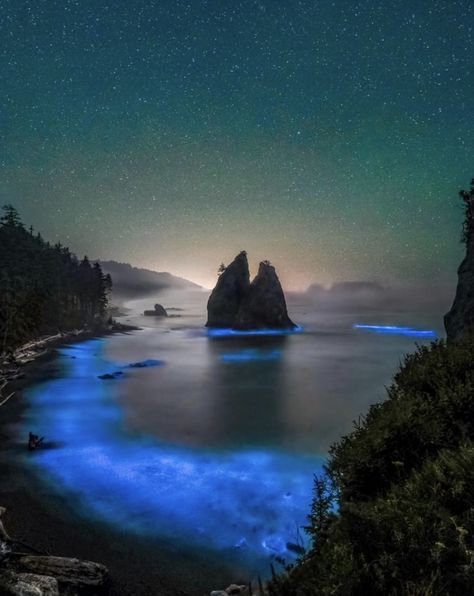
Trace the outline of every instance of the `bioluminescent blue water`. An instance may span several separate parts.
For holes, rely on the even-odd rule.
[[[267,336],[278,336],[291,335],[303,332],[303,328],[297,324],[294,328],[288,329],[266,329],[244,330],[239,330],[231,328],[211,328],[207,330],[207,335],[210,337],[244,337]]]
[[[413,337],[436,338],[436,333],[432,330],[421,330],[409,327],[399,326],[370,325],[365,324],[354,324],[352,328],[360,329],[375,333],[397,335],[403,335]]]
[[[116,394],[117,388],[136,375],[144,375],[147,371],[130,367],[123,381],[106,383],[97,376],[115,371],[119,365],[106,359],[103,350],[105,339],[89,341],[60,349],[61,375],[34,387],[29,392],[31,406],[25,424],[25,434],[29,429],[53,441],[56,447],[37,450],[29,460],[57,489],[74,495],[86,517],[93,516],[142,536],[158,537],[181,544],[217,552],[229,552],[226,556],[245,561],[263,573],[268,569],[268,557],[277,554],[288,559],[293,555],[286,544],[297,541],[298,528],[305,524],[310,505],[313,475],[321,469],[321,458],[268,448],[245,447],[228,449],[191,448],[163,441],[147,435],[128,432],[124,424],[123,411]],[[166,367],[152,372],[158,376]]]
[[[263,362],[274,361],[280,359],[282,354],[281,350],[274,349],[270,350],[266,350],[255,348],[250,348],[246,349],[243,349],[237,352],[225,353],[220,356],[220,361],[229,363],[238,362]]]

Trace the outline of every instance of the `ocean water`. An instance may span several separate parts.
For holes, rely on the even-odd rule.
[[[374,402],[384,398],[385,388],[404,355],[441,333],[440,318],[406,313],[382,312],[349,313],[319,312],[314,305],[295,299],[288,304],[291,316],[303,328],[296,334],[261,336],[209,336],[204,329],[206,294],[181,292],[128,303],[129,313],[122,319],[141,326],[140,331],[77,343],[59,350],[57,375],[30,388],[23,430],[46,436],[46,447],[27,460],[54,492],[68,494],[80,513],[126,530],[129,534],[161,539],[179,548],[205,552],[216,560],[266,576],[275,558],[290,562],[295,556],[295,546],[308,544],[303,528],[310,507],[313,476],[321,471],[330,444],[352,428],[352,422]],[[140,313],[158,300],[174,315],[166,319],[143,317]],[[407,331],[433,331],[432,335],[407,333]]]

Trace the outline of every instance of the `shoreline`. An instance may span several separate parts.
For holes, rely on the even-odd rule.
[[[20,443],[16,437],[23,413],[28,407],[25,391],[28,387],[57,374],[55,351],[61,346],[84,341],[97,337],[140,330],[136,327],[126,326],[103,333],[91,332],[74,335],[70,334],[51,341],[46,350],[20,366],[20,375],[8,383],[8,393],[15,391],[14,396],[0,408],[0,504],[8,509],[3,518],[6,529],[14,539],[24,542],[41,551],[56,555],[93,561],[106,565],[110,573],[110,584],[102,593],[112,596],[141,596],[158,594],[164,596],[202,596],[209,593],[216,585],[229,585],[232,572],[206,558],[204,553],[194,553],[165,543],[157,539],[147,539],[132,535],[104,523],[85,519],[75,512],[73,498],[61,495],[30,471],[27,466],[19,465],[16,459],[19,450],[26,449],[26,440]]]

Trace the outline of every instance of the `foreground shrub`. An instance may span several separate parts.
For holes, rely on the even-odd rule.
[[[461,344],[450,344],[440,341],[407,356],[391,387],[386,401],[371,407],[365,419],[355,427],[354,431],[332,447],[325,477],[317,480],[308,530],[313,539],[313,546],[298,564],[270,582],[269,588],[271,596],[351,595],[376,594],[449,595],[474,594],[474,344],[473,338]]]

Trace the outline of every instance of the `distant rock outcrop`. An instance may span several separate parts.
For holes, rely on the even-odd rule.
[[[296,327],[288,316],[285,299],[282,288],[274,267],[267,261],[260,263],[259,272],[251,284],[246,252],[241,252],[230,265],[222,270],[215,288],[212,292],[208,302],[208,317],[207,326],[217,328],[233,328],[242,330],[261,329],[291,329]]]
[[[362,297],[360,298],[377,297],[383,296],[384,292],[384,287],[379,284],[380,283],[369,281],[347,281],[343,282],[339,282],[332,285],[330,291],[333,296],[338,296],[345,297],[350,296],[353,298]]]
[[[474,234],[471,234],[467,242],[466,255],[458,270],[458,281],[456,293],[453,304],[449,312],[445,315],[444,320],[448,340],[457,340],[461,339],[466,335],[468,331],[474,331]]]
[[[282,288],[274,267],[267,260],[260,263],[258,273],[250,285],[249,290],[242,301],[237,315],[236,328],[245,330],[270,328],[277,329],[290,329],[296,327],[288,316],[285,298]]]
[[[224,268],[220,274],[217,283],[210,296],[207,304],[208,316],[207,327],[227,328],[235,326],[237,319],[238,310],[243,299],[246,295],[250,286],[250,280],[247,256],[246,252],[242,251],[234,260],[231,264]]]
[[[163,317],[167,317],[169,315],[168,314],[165,308],[160,304],[155,304],[154,309],[155,310],[148,310],[144,311],[144,315],[147,316]]]
[[[328,292],[325,287],[321,284],[317,283],[313,283],[307,288],[306,293],[309,297],[313,299],[317,299],[324,298]]]

